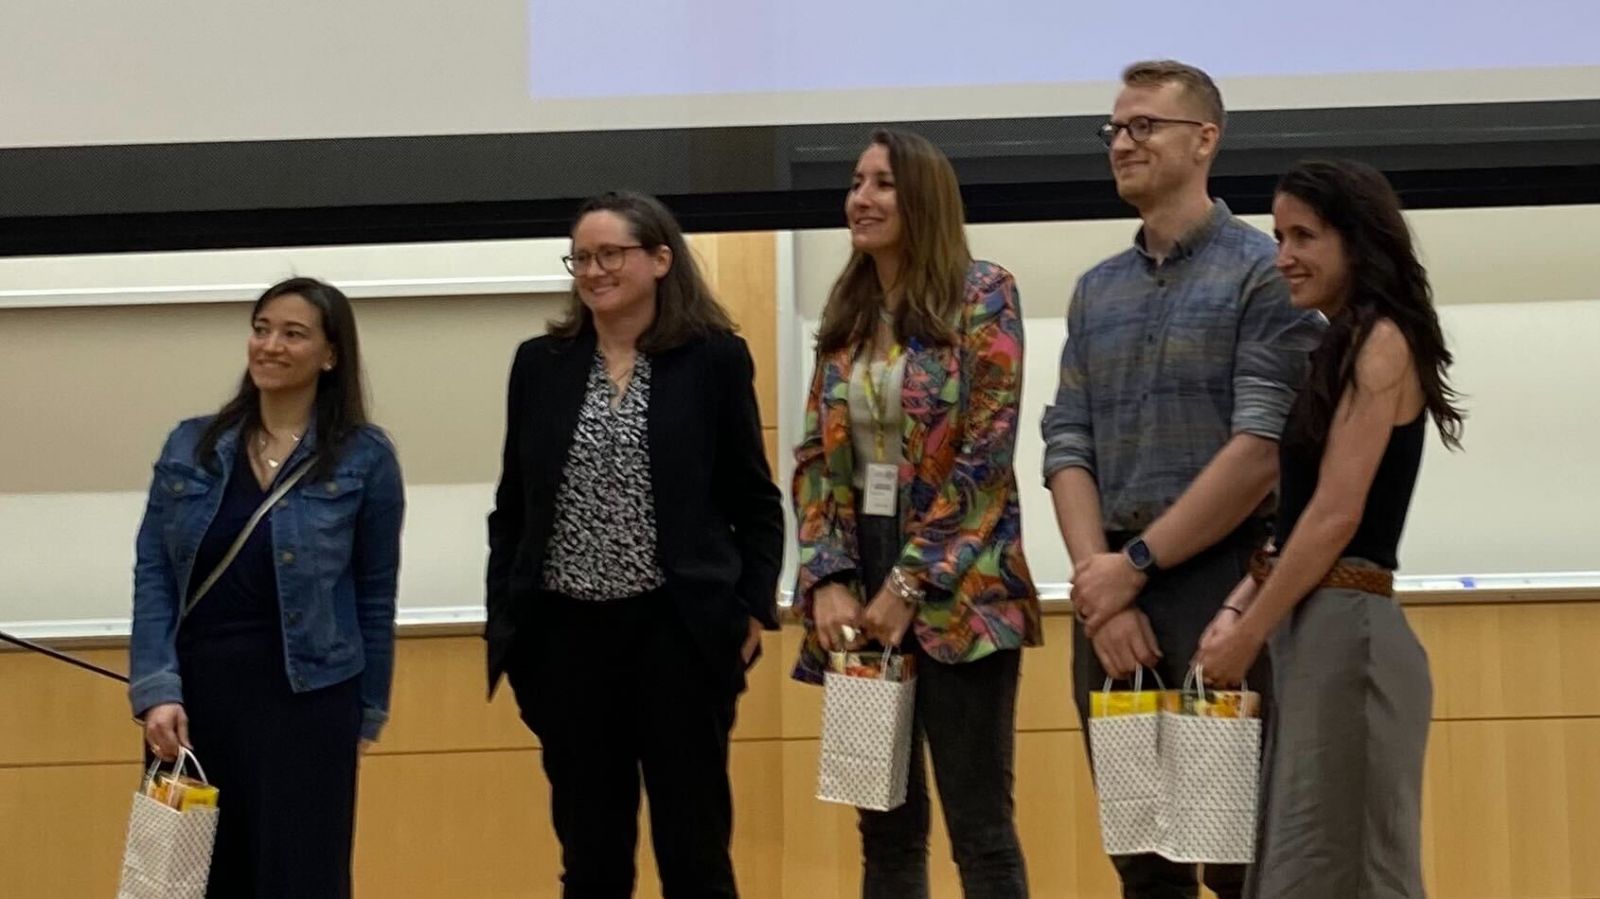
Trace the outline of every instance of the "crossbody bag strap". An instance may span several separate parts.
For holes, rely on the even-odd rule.
[[[182,617],[186,618],[199,602],[212,588],[236,557],[260,522],[268,513],[308,472],[316,461],[314,457],[307,459],[293,471],[286,475],[255,511],[221,560],[201,584],[184,607]]]

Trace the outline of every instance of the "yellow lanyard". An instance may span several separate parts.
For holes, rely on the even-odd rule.
[[[874,433],[877,462],[881,463],[886,461],[886,440],[885,429],[888,413],[886,406],[886,398],[896,362],[904,350],[898,343],[890,348],[883,368],[881,384],[876,384],[871,371],[871,357],[870,352],[863,360],[867,367],[863,373],[863,388],[874,423]]]

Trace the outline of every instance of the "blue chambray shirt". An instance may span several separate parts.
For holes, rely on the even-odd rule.
[[[1168,508],[1234,434],[1246,433],[1278,440],[1295,394],[1305,375],[1308,353],[1318,344],[1326,323],[1319,313],[1293,309],[1287,286],[1274,267],[1274,240],[1234,216],[1222,201],[1216,200],[1210,218],[1178,242],[1160,264],[1143,249],[1142,230],[1131,248],[1097,265],[1080,278],[1070,304],[1057,395],[1043,416],[1044,480],[1069,467],[1082,467],[1096,477],[1107,531],[1141,531]]]

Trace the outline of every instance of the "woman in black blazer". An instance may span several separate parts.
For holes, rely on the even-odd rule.
[[[735,897],[730,851],[732,804],[727,768],[729,734],[745,671],[759,652],[761,631],[778,629],[775,598],[784,538],[781,498],[765,459],[749,350],[701,277],[673,215],[653,197],[613,192],[586,202],[575,221],[566,265],[576,279],[568,315],[518,349],[510,378],[503,470],[489,526],[487,642],[490,693],[504,672],[515,691],[523,720],[541,740],[568,897],[627,897],[633,888],[641,771],[649,795],[654,849],[666,896]]]

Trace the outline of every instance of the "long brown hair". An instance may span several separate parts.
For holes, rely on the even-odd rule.
[[[332,472],[348,439],[368,423],[359,341],[353,309],[346,295],[331,284],[309,277],[293,277],[268,287],[253,305],[250,316],[251,323],[269,302],[287,295],[298,295],[319,311],[323,333],[334,349],[335,367],[319,374],[314,404],[318,451],[317,462],[308,475],[314,481]],[[222,435],[238,427],[245,436],[261,430],[260,393],[247,369],[236,392],[207,425],[196,447],[196,462],[215,473],[215,461],[210,457]]]
[[[1419,260],[1397,195],[1383,174],[1365,164],[1347,160],[1301,162],[1284,175],[1276,191],[1302,201],[1341,236],[1350,267],[1350,297],[1334,315],[1320,345],[1311,355],[1310,372],[1291,412],[1285,440],[1295,445],[1319,445],[1325,440],[1342,395],[1355,386],[1355,361],[1379,318],[1387,318],[1399,328],[1408,343],[1425,398],[1425,411],[1431,414],[1446,446],[1459,449],[1464,417],[1446,373],[1454,360],[1446,345],[1425,269]]]
[[[637,341],[637,349],[649,355],[678,347],[695,338],[736,331],[736,326],[703,277],[676,219],[660,200],[644,194],[613,190],[584,201],[573,221],[573,230],[587,214],[609,211],[627,220],[632,237],[648,252],[666,246],[673,257],[670,269],[656,284],[656,316]],[[575,282],[563,317],[547,324],[549,334],[569,339],[594,329],[591,312],[581,299]]]
[[[947,157],[927,139],[909,132],[878,128],[868,141],[887,150],[901,225],[899,284],[903,299],[896,311],[893,330],[901,344],[915,339],[930,345],[948,345],[956,340],[954,317],[964,298],[967,273],[972,261],[964,227],[964,207],[955,173]],[[860,344],[873,334],[885,302],[872,257],[855,249],[835,283],[823,312],[817,338],[818,352],[831,352]]]

